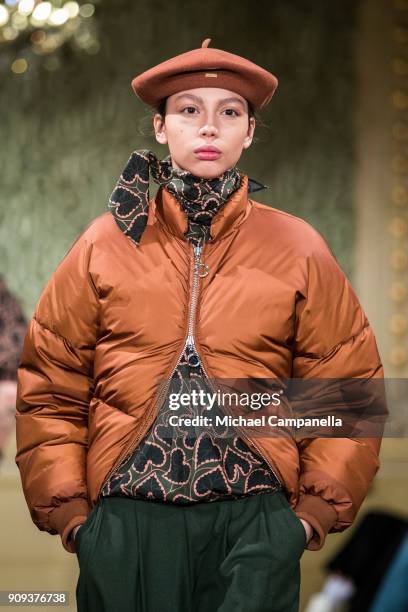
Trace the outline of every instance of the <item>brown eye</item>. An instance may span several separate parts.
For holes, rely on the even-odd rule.
[[[185,110],[189,109],[193,109],[194,112],[196,110],[195,107],[189,106],[184,108],[183,108],[181,112],[184,113]],[[186,113],[189,114],[194,114],[192,113]]]
[[[231,111],[236,114],[235,115],[235,116],[239,116],[239,114],[235,109],[229,108],[225,110],[227,111]],[[230,115],[228,116],[232,116],[234,115]]]

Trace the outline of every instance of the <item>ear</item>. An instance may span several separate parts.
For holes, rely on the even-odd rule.
[[[163,144],[167,144],[167,139],[165,122],[160,114],[156,113],[153,118],[153,125],[155,133],[155,137],[158,143]]]
[[[251,145],[253,138],[256,125],[256,121],[254,117],[250,117],[247,135],[244,140],[243,144],[243,148],[246,149]]]

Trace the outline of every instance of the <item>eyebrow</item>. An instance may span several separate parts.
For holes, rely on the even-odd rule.
[[[218,104],[224,103],[235,102],[239,103],[241,106],[245,108],[245,104],[244,103],[240,98],[234,97],[227,97],[229,98],[218,99]],[[199,102],[203,103],[203,99],[199,96],[198,96],[191,94],[181,94],[174,100],[176,101],[181,100],[179,99],[187,97]]]

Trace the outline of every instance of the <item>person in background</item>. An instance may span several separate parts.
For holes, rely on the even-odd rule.
[[[0,274],[0,462],[4,457],[4,448],[15,423],[15,416],[17,381],[17,371],[24,339],[27,329],[27,323],[21,307],[18,301],[8,288],[4,277]]]
[[[408,602],[406,585],[402,579],[403,575],[407,576],[408,546],[408,517],[404,514],[378,509],[373,509],[363,515],[348,539],[325,564],[327,577],[319,593],[314,594],[306,607],[304,612],[340,612],[345,609],[349,612],[408,612],[408,606],[402,602]],[[369,565],[371,572],[366,572]]]

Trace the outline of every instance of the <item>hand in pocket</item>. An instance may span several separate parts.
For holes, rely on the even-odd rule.
[[[306,545],[308,544],[310,540],[313,536],[313,528],[307,520],[300,518],[299,519],[303,526],[305,530],[306,534]]]

